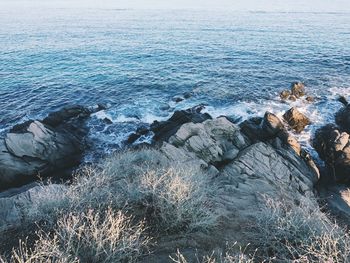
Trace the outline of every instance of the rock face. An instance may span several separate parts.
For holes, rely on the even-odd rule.
[[[138,129],[135,133],[131,134],[127,140],[127,144],[131,144],[135,142],[139,138],[143,135],[153,132],[154,136],[153,137],[154,143],[159,143],[167,140],[173,135],[174,135],[181,126],[182,125],[189,122],[196,123],[200,123],[208,119],[212,119],[210,115],[206,113],[200,113],[205,108],[202,106],[198,106],[185,110],[176,111],[168,120],[159,122],[160,121],[154,121],[151,125],[149,129],[142,128]]]
[[[326,200],[326,206],[328,210],[332,215],[336,217],[338,221],[350,227],[350,190],[349,186],[343,185],[332,185],[330,186],[324,187],[320,189],[320,195],[321,199]]]
[[[288,124],[293,129],[298,133],[299,133],[304,130],[305,127],[311,123],[308,117],[307,117],[298,110],[297,108],[293,107],[284,114],[283,117]]]
[[[293,95],[297,98],[299,98],[305,95],[305,85],[303,83],[299,82],[296,82],[292,83],[291,87],[291,91],[292,95]]]
[[[72,107],[65,108],[58,112],[51,114],[42,121],[29,121],[23,124],[15,126],[0,142],[0,190],[15,186],[22,185],[36,179],[61,172],[65,169],[79,164],[85,145],[83,138],[87,131],[83,123],[90,114],[100,108],[90,109],[79,106]]]
[[[53,184],[52,185],[44,186],[36,185],[28,187],[23,187],[23,189],[17,189],[17,193],[5,192],[0,194],[0,231],[4,231],[13,228],[21,226],[22,222],[32,213],[34,213],[37,206],[40,206],[41,202],[45,199],[46,200],[50,199],[54,200],[62,195],[62,190],[63,192],[66,186]]]
[[[335,118],[336,122],[340,127],[342,129],[348,133],[350,133],[350,104],[346,104],[348,105],[346,106],[341,109],[336,113]]]
[[[328,180],[326,181],[331,181],[339,183],[350,183],[350,147],[349,134],[341,131],[338,127],[332,124],[330,124],[321,128],[316,131],[315,136],[313,140],[313,145],[322,160],[324,160],[329,169],[329,172],[325,174],[328,178],[324,178]]]
[[[245,240],[241,230],[248,225],[250,218],[257,214],[265,201],[264,196],[304,204],[308,202],[310,206],[318,209],[318,205],[314,200],[313,188],[319,178],[318,168],[309,165],[308,161],[299,156],[290,146],[284,145],[278,135],[283,127],[272,114],[266,114],[264,120],[257,121],[253,119],[252,123],[256,122],[262,132],[262,128],[267,129],[264,134],[269,134],[269,140],[262,141],[256,138],[252,141],[244,132],[240,127],[230,122],[227,118],[223,117],[195,124],[191,123],[184,124],[168,141],[163,143],[161,150],[168,158],[193,165],[198,165],[207,171],[212,177],[212,183],[218,187],[218,191],[212,196],[210,201],[220,216],[217,220],[218,227],[214,232],[202,233],[193,233],[188,236],[180,238],[176,236],[158,242],[159,246],[154,255],[146,258],[144,262],[170,262],[167,255],[174,252],[174,248],[196,251],[201,249],[207,251],[211,251],[215,245],[220,246],[227,241]],[[269,122],[259,126],[263,121]]]

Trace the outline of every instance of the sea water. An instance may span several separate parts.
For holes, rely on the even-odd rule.
[[[139,126],[167,118],[177,109],[184,109],[200,104],[207,105],[205,110],[214,116],[227,115],[240,121],[253,116],[261,116],[268,110],[280,116],[293,105],[310,117],[312,124],[302,133],[296,136],[309,148],[311,135],[321,125],[334,121],[333,115],[342,105],[335,100],[338,95],[350,95],[350,13],[245,12],[197,10],[139,10],[100,8],[15,8],[0,7],[0,137],[14,124],[30,119],[42,118],[49,112],[68,105],[79,104],[90,106],[100,103],[108,105],[108,109],[93,116],[89,121],[90,137],[95,143],[92,152],[102,154],[121,148],[127,136]],[[287,103],[280,101],[278,94],[284,89],[288,89],[293,81],[303,81],[306,85],[307,93],[317,98],[313,104],[302,100]],[[191,91],[192,97],[177,103],[172,98],[182,95]]]

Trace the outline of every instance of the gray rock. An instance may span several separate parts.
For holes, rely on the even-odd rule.
[[[331,181],[339,183],[350,183],[350,145],[349,134],[340,130],[337,126],[330,124],[317,130],[313,139],[313,145],[322,160],[324,160],[326,164],[329,169],[329,173],[324,173],[324,179],[327,181]]]
[[[84,137],[87,133],[87,129],[83,123],[90,114],[101,109],[101,106],[93,108],[85,108],[81,106],[73,106],[51,114],[42,121],[29,121],[13,127],[4,139],[0,139],[0,191],[8,188],[25,184],[36,179],[54,175],[64,171],[79,164],[83,152],[86,147]]]
[[[305,95],[305,85],[303,83],[299,82],[296,82],[292,83],[291,87],[291,91],[292,95],[293,95],[297,98],[299,98]]]
[[[57,201],[62,197],[65,190],[65,186],[61,185],[51,184],[53,185],[42,186],[38,185],[27,189],[26,187],[22,193],[18,188],[19,193],[0,197],[0,231],[5,231],[9,229],[19,227],[24,221],[28,221],[34,214],[38,212],[38,208],[44,201],[48,204],[48,200]]]

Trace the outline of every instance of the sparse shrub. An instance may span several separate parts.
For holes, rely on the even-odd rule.
[[[210,255],[199,258],[197,256],[197,262],[200,263],[251,263],[255,262],[254,259],[254,252],[251,256],[246,254],[246,249],[242,249],[242,247],[238,247],[236,242],[232,245],[227,247],[225,253],[214,251]],[[183,254],[178,250],[175,256],[170,256],[170,259],[175,263],[187,263],[189,262]]]
[[[140,219],[146,219],[149,228],[156,233],[190,231],[197,228],[204,228],[213,223],[214,216],[210,209],[207,196],[216,188],[208,183],[210,178],[197,168],[189,167],[172,162],[165,158],[163,154],[156,150],[145,149],[140,151],[129,151],[121,153],[105,161],[98,167],[85,169],[70,188],[67,195],[71,205],[68,210],[78,211],[86,207],[100,207],[107,204],[115,209],[123,209]]]
[[[348,262],[350,258],[350,237],[347,231],[343,229],[329,219],[326,215],[322,213],[318,207],[298,206],[294,204],[289,204],[284,200],[273,200],[267,197],[266,202],[266,206],[261,213],[256,217],[257,223],[252,228],[253,231],[247,234],[252,242],[252,246],[257,248],[257,256],[262,260],[277,262]]]
[[[145,234],[145,227],[144,222],[134,224],[132,218],[119,211],[115,212],[108,208],[105,212],[101,212],[92,210],[79,214],[70,213],[59,219],[55,228],[51,233],[38,232],[38,239],[33,248],[28,248],[26,242],[21,242],[19,248],[12,251],[11,263],[33,263],[56,262],[60,263],[95,262],[133,262],[141,255],[145,252],[149,242],[149,238]],[[7,262],[3,258],[2,262]]]

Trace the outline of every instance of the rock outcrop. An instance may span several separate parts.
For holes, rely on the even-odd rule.
[[[284,120],[288,123],[290,127],[296,131],[298,133],[299,133],[304,130],[305,127],[311,123],[308,117],[307,117],[296,108],[294,107],[289,110],[283,115]]]
[[[54,201],[60,197],[65,189],[64,185],[53,184],[44,186],[40,185],[33,184],[33,185],[24,186],[24,187],[10,191],[4,192],[0,194],[0,231],[3,231],[18,227],[32,215],[35,213],[37,207],[41,205],[44,200],[46,201],[50,199]]]
[[[336,113],[335,118],[336,122],[342,130],[347,131],[345,132],[350,133],[350,104],[348,104],[342,108]]]
[[[328,172],[324,173],[324,179],[326,182],[341,183],[350,183],[350,145],[349,134],[340,130],[335,124],[329,124],[321,128],[316,131],[315,136],[313,140],[313,145],[322,160],[324,160],[326,164]]]
[[[87,133],[87,129],[84,122],[90,114],[102,108],[98,107],[91,109],[80,106],[72,106],[51,114],[43,120],[28,121],[22,124],[14,126],[6,135],[4,139],[0,140],[0,190],[7,189],[14,186],[19,186],[39,178],[53,175],[79,164],[81,157],[86,145],[84,137]]]
[[[142,136],[150,133],[154,133],[153,140],[154,143],[160,143],[169,139],[173,135],[177,132],[177,131],[183,124],[192,122],[193,123],[200,123],[208,119],[212,119],[210,115],[206,113],[200,113],[205,108],[202,106],[198,106],[185,110],[175,111],[173,115],[169,119],[165,121],[154,121],[150,126],[150,128],[143,127],[139,128],[136,132],[131,134],[127,140],[127,144],[132,144]]]
[[[268,196],[274,199],[301,204],[307,203],[315,209],[319,209],[314,199],[314,186],[319,180],[318,170],[314,163],[297,154],[289,145],[284,144],[278,136],[280,132],[285,130],[282,123],[277,120],[274,115],[267,113],[264,119],[258,121],[254,119],[249,123],[256,123],[254,127],[264,134],[262,141],[259,137],[252,137],[253,133],[246,134],[244,129],[232,123],[225,117],[205,121],[201,123],[189,123],[182,125],[175,135],[171,136],[168,141],[163,143],[161,150],[167,157],[185,164],[198,165],[213,177],[212,183],[219,189],[209,201],[220,216],[217,220],[218,226],[214,232],[202,233],[193,233],[185,237],[171,236],[161,241],[154,255],[148,258],[143,262],[170,262],[167,255],[174,252],[174,248],[196,251],[205,250],[209,251],[218,246],[223,246],[226,241],[243,241],[245,237],[242,230],[251,223],[251,219],[259,212],[265,201],[264,197]]]

